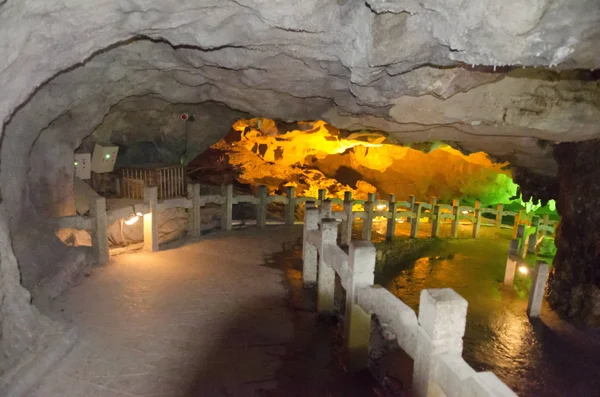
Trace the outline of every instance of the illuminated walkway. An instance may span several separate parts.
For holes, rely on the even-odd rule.
[[[288,306],[289,298],[282,271],[265,265],[265,256],[281,250],[283,242],[297,239],[301,234],[301,227],[290,232],[273,229],[263,232],[251,229],[226,234],[214,233],[197,242],[152,254],[136,253],[114,257],[108,266],[96,269],[79,284],[54,301],[50,310],[72,321],[79,329],[79,342],[53,372],[49,374],[32,397],[133,396],[252,396],[262,388],[276,387],[275,373],[294,334],[292,310]]]
[[[302,225],[293,228],[269,227],[264,232],[253,228],[225,233],[210,233],[200,240],[152,254],[134,253],[114,257],[108,266],[95,269],[77,285],[54,301],[48,310],[74,323],[79,329],[79,341],[68,355],[30,397],[129,396],[185,397],[240,396],[282,397],[287,396],[373,396],[372,380],[348,378],[342,370],[335,325],[317,320],[314,303],[301,288],[301,263],[298,242],[302,233]],[[523,278],[517,291],[501,288],[510,230],[498,232],[488,227],[480,240],[465,238],[446,241],[408,267],[402,268],[381,283],[415,309],[422,288],[452,287],[469,301],[464,358],[479,370],[492,370],[522,397],[600,395],[600,337],[562,322],[545,306],[540,321],[530,322],[525,313],[526,295],[518,293],[527,286]],[[382,365],[389,369],[389,380],[400,379],[402,384],[410,385],[409,371],[404,370],[403,357],[387,357]],[[406,235],[406,227],[401,226],[398,235]]]

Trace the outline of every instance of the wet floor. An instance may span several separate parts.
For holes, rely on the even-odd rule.
[[[562,321],[544,304],[541,320],[531,320],[526,316],[527,294],[530,283],[527,277],[518,273],[514,288],[505,288],[502,284],[511,231],[483,228],[479,239],[468,238],[471,226],[465,225],[461,227],[461,239],[445,240],[428,251],[423,252],[412,266],[400,265],[397,274],[385,280],[385,287],[417,311],[421,289],[451,287],[469,302],[463,358],[478,371],[492,371],[521,397],[547,396],[600,396],[600,334],[574,326]],[[401,226],[398,235],[406,235],[408,229]]]

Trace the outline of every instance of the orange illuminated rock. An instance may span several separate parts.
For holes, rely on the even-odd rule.
[[[351,190],[356,198],[366,198],[367,193],[377,191],[381,198],[394,193],[399,200],[414,194],[418,200],[428,201],[430,196],[436,196],[443,200],[449,200],[454,198],[479,199],[486,205],[509,201],[508,198],[515,194],[516,187],[510,178],[510,172],[505,169],[507,164],[493,163],[485,153],[466,155],[444,144],[435,144],[429,153],[389,142],[383,134],[375,132],[346,133],[322,121],[295,123],[300,129],[289,131],[278,131],[276,123],[272,120],[255,118],[237,121],[227,137],[211,148],[226,154],[231,167],[236,170],[238,182],[252,185],[265,184],[273,191],[279,190],[286,185],[296,186],[299,194],[316,196],[319,189],[327,189],[331,196],[343,197],[343,191]]]

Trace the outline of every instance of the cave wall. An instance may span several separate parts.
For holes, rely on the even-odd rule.
[[[177,163],[187,163],[226,135],[235,121],[241,118],[248,117],[247,113],[234,110],[223,104],[210,101],[201,103],[182,103],[172,104],[160,98],[148,97],[129,97],[112,108],[103,120],[83,142],[79,150],[92,152],[94,143],[111,143],[126,147],[126,151],[121,151],[118,158],[118,165],[130,165],[148,161],[147,149],[137,144],[142,142],[154,145],[154,152],[164,160],[160,162]],[[184,113],[194,117],[193,121],[185,121],[180,118]]]
[[[403,123],[404,112],[390,112],[398,98],[432,96],[445,99],[476,87],[502,81],[507,70],[500,65],[558,65],[562,68],[598,69],[597,44],[600,33],[600,11],[596,0],[569,1],[491,2],[484,7],[479,0],[460,2],[430,1],[425,4],[416,1],[346,0],[267,1],[263,0],[94,2],[33,0],[25,1],[0,1],[0,65],[0,118],[2,125],[0,156],[0,242],[2,250],[0,281],[1,370],[14,364],[21,354],[36,348],[41,329],[35,324],[43,322],[19,282],[19,273],[13,253],[15,233],[23,225],[37,228],[46,215],[69,200],[68,193],[54,192],[47,204],[32,187],[62,182],[73,160],[64,155],[69,145],[78,146],[119,102],[131,96],[156,97],[172,103],[197,103],[213,100],[247,113],[288,120],[325,118],[330,121],[394,132],[399,139],[428,140],[455,140],[468,150],[476,148],[507,157],[523,166],[550,169],[547,150],[538,148],[539,139],[576,140],[583,130],[598,133],[596,107],[587,98],[567,100],[567,106],[587,107],[587,124],[578,129],[539,131],[510,119],[494,119],[491,123],[463,122],[445,124]],[[43,148],[53,140],[41,138],[52,126],[61,124],[62,133],[73,134],[56,148]],[[546,93],[516,86],[527,105],[538,103]],[[574,89],[597,92],[597,82],[584,82]],[[47,164],[58,176],[37,174]],[[49,156],[31,161],[31,154]],[[18,261],[21,268],[29,266],[28,260]],[[38,243],[35,252],[49,249]]]
[[[592,326],[600,326],[600,227],[600,214],[598,210],[600,203],[600,159],[600,140],[578,143],[560,144],[556,149],[556,156],[559,166],[558,180],[559,192],[557,203],[557,209],[561,219],[556,240],[557,250],[548,284],[548,300],[551,306],[562,315],[568,318],[580,320]]]

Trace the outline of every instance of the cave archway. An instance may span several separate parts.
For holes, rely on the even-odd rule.
[[[21,279],[13,251],[14,235],[49,217],[70,212],[64,185],[72,174],[72,153],[114,107],[215,102],[224,104],[236,112],[287,120],[324,119],[339,127],[354,130],[366,128],[386,131],[401,142],[440,140],[457,142],[464,151],[483,150],[496,157],[552,177],[557,169],[549,142],[598,138],[598,73],[588,71],[598,67],[594,46],[600,33],[597,14],[589,13],[587,4],[556,3],[547,13],[540,13],[538,6],[526,6],[515,20],[503,5],[486,16],[491,22],[483,35],[478,24],[461,16],[478,10],[476,2],[468,2],[465,12],[440,3],[435,11],[372,0],[365,2],[312,2],[278,8],[262,2],[190,5],[186,2],[153,5],[137,3],[66,5],[48,2],[34,12],[23,2],[0,3],[0,32],[11,40],[3,42],[5,56],[0,62],[0,84],[6,94],[0,98],[0,119],[3,123],[0,156],[0,218],[2,317],[2,352],[7,359],[0,370],[11,368],[24,353],[35,349],[47,323],[31,305],[29,293],[19,285]],[[560,64],[577,71],[556,72],[529,67]],[[572,30],[576,41],[563,39],[562,29]],[[524,71],[498,65],[528,65]],[[534,37],[545,36],[543,47]]]

